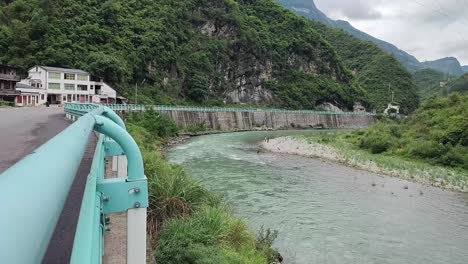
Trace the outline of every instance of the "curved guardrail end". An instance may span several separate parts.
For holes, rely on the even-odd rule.
[[[141,179],[145,178],[144,171],[143,159],[140,151],[136,142],[126,130],[122,127],[109,118],[97,115],[93,115],[96,122],[94,129],[99,132],[111,138],[118,143],[124,152],[127,157],[128,163],[128,179]]]
[[[110,108],[106,106],[103,106],[103,110],[102,115],[103,115],[115,122],[115,123],[121,127],[126,130],[126,127],[124,121]]]

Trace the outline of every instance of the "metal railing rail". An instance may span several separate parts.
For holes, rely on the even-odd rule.
[[[141,236],[141,229],[146,230],[146,208],[148,204],[147,182],[144,173],[142,156],[136,143],[126,130],[123,121],[109,108],[92,105],[66,106],[66,116],[76,121],[63,131],[0,175],[0,199],[3,203],[0,219],[0,263],[39,263],[44,256],[74,179],[82,160],[91,135],[95,132],[100,133],[89,175],[86,184],[72,250],[71,263],[101,263],[104,252],[104,237],[106,226],[106,215],[118,212],[128,212],[136,209],[139,222],[137,243],[141,247],[138,251],[139,255],[135,257],[133,253],[127,251],[127,263],[145,263],[146,235]],[[124,154],[128,160],[128,179],[105,179],[105,158]]]
[[[287,113],[306,114],[329,115],[367,115],[374,116],[374,113],[364,112],[335,112],[329,111],[307,110],[295,110],[273,109],[264,109],[242,108],[233,108],[211,107],[178,106],[154,105],[130,105],[110,104],[106,104],[105,106],[115,111],[143,111],[147,110],[164,111],[185,111],[208,112],[240,112],[263,113]],[[68,104],[68,107],[76,109],[89,109],[94,106],[87,104]]]
[[[105,105],[113,110],[118,111],[143,111],[147,110],[164,111],[186,111],[209,112],[240,112],[263,113],[286,113],[307,114],[330,115],[375,115],[374,113],[364,112],[335,112],[329,111],[307,110],[295,110],[273,109],[265,109],[243,108],[234,108],[212,107],[181,106],[154,105],[128,105],[110,104]]]

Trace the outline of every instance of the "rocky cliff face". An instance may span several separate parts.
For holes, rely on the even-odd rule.
[[[352,78],[342,65],[338,58],[334,54],[333,49],[326,44],[319,35],[308,36],[315,38],[314,43],[310,43],[307,48],[303,47],[294,47],[290,39],[283,39],[287,45],[282,51],[255,48],[255,45],[262,43],[249,44],[245,43],[245,25],[243,19],[236,19],[222,20],[217,17],[212,17],[203,7],[198,10],[198,20],[197,31],[210,40],[221,41],[226,44],[223,53],[212,54],[216,65],[214,72],[215,77],[209,79],[210,93],[214,93],[223,98],[224,103],[249,104],[268,104],[276,106],[281,106],[281,100],[276,93],[266,86],[271,83],[284,82],[278,77],[286,71],[298,72],[312,78],[325,78],[331,80],[339,85],[350,85]],[[280,22],[286,18],[287,13],[284,9],[283,12],[278,12],[276,19]],[[223,7],[224,16],[228,15],[233,11]],[[217,4],[218,10],[223,6],[222,2]],[[342,101],[337,104],[346,105],[352,102],[343,103]],[[254,32],[259,35],[265,32],[258,32]],[[337,96],[338,100],[343,99]]]

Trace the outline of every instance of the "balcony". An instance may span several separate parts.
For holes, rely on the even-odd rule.
[[[0,80],[13,81],[19,82],[21,80],[20,77],[21,76],[6,74],[0,74]]]

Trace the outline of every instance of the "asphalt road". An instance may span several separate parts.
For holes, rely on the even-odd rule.
[[[63,108],[53,107],[48,108],[22,108],[0,109],[0,174],[4,171],[66,128],[72,123],[65,119]],[[84,189],[87,177],[89,173],[96,143],[96,138],[93,134],[89,142],[84,156],[70,191],[50,242],[46,253],[42,262],[47,264],[64,263],[69,263],[77,223]]]
[[[66,128],[71,123],[65,119],[63,108],[55,107],[46,108],[42,107],[39,108],[0,108],[0,174],[18,161],[30,153]]]

